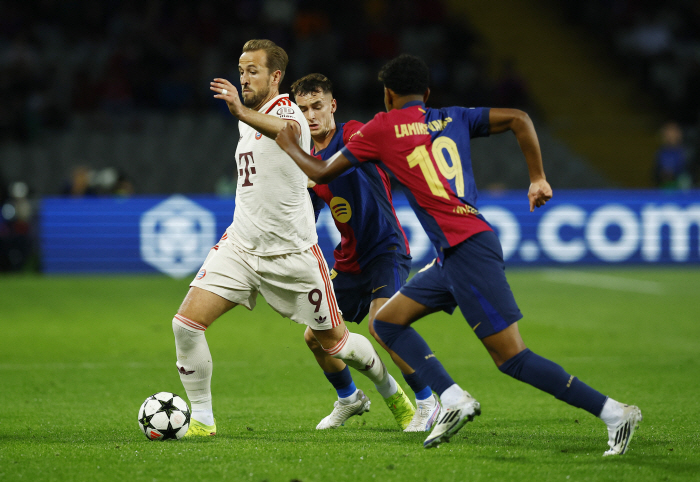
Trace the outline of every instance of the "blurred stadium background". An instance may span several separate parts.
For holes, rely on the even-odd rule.
[[[384,107],[376,72],[385,61],[404,51],[419,55],[429,63],[432,76],[431,105],[517,107],[527,111],[536,122],[547,173],[557,198],[541,212],[528,218],[523,205],[528,181],[525,163],[512,135],[476,140],[473,145],[474,168],[487,218],[497,226],[510,264],[699,264],[700,208],[700,3],[690,0],[585,0],[473,1],[366,0],[355,2],[323,2],[315,0],[98,1],[78,0],[4,1],[0,8],[0,271],[79,272],[161,271],[179,277],[193,272],[231,219],[236,182],[233,158],[238,135],[236,123],[222,104],[212,99],[207,83],[217,75],[237,82],[237,58],[246,39],[269,38],[285,48],[291,58],[281,92],[299,77],[315,70],[333,79],[339,104],[336,120],[368,120]],[[396,196],[418,262],[432,257],[401,196]],[[329,259],[335,231],[327,211],[318,229]]]

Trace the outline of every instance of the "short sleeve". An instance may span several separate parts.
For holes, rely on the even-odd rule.
[[[351,120],[343,124],[343,144],[347,144],[352,137],[366,124],[358,121]]]
[[[470,138],[483,137],[488,137],[490,128],[489,118],[490,108],[485,108],[482,107],[478,108],[461,108],[463,117],[463,120],[469,125]]]
[[[349,136],[345,146],[340,151],[353,165],[357,166],[363,162],[379,160],[383,126],[383,120],[380,113],[373,120],[366,124],[356,132]]]
[[[274,106],[269,113],[275,116],[285,120],[289,120],[298,121],[294,107],[284,104],[279,104]]]

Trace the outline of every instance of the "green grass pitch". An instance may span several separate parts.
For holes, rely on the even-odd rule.
[[[176,370],[171,320],[185,294],[188,281],[156,277],[68,277],[0,276],[0,480],[91,480],[165,481],[188,480],[278,481],[448,481],[452,480],[631,481],[700,480],[700,269],[511,270],[508,277],[525,317],[519,324],[527,345],[534,351],[557,362],[588,384],[620,401],[639,405],[645,415],[626,456],[602,458],[607,439],[605,427],[598,419],[500,373],[460,315],[435,314],[415,324],[455,379],[481,402],[483,413],[446,444],[432,451],[421,448],[425,434],[405,434],[399,431],[377,392],[366,378],[354,371],[354,379],[373,401],[371,411],[334,431],[315,431],[316,423],[331,410],[335,394],[302,341],[303,327],[278,316],[261,299],[253,313],[239,307],[218,320],[207,332],[214,363],[213,394],[219,434],[214,438],[161,442],[148,442],[137,427],[137,411],[143,400],[154,392],[168,390],[185,396]],[[397,368],[391,365],[390,372],[407,388]],[[367,334],[365,324],[350,329]]]

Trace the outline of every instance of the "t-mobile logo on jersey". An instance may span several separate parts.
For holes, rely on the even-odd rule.
[[[250,174],[256,174],[256,167],[251,165],[254,163],[253,155],[252,151],[239,154],[238,162],[238,171],[239,177],[243,177],[244,173],[245,173],[244,183],[243,181],[242,187],[251,186],[254,184],[250,180]]]

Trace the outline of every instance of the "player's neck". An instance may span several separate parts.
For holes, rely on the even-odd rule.
[[[404,105],[410,102],[418,101],[423,102],[425,96],[421,95],[408,95],[404,96],[399,96],[395,97],[393,102],[392,109],[400,109],[404,107]]]
[[[335,123],[333,123],[332,127],[325,136],[312,137],[314,143],[315,151],[318,152],[326,148],[330,143],[337,129]]]

